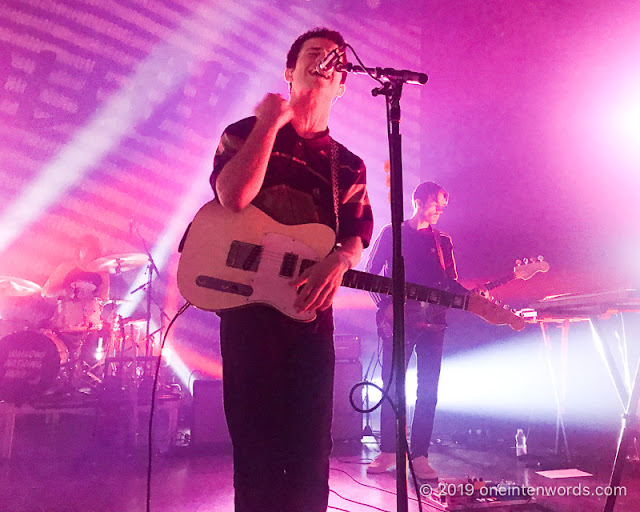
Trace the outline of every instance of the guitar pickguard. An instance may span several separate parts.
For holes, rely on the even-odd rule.
[[[289,284],[293,278],[286,274],[291,272],[282,272],[283,264],[286,254],[296,254],[298,258],[295,264],[296,270],[292,273],[297,277],[305,261],[317,261],[318,256],[311,247],[300,241],[287,235],[272,232],[264,234],[262,256],[255,275],[251,279],[253,290],[252,300],[273,305],[277,303],[280,310],[285,314],[293,318],[304,321],[311,321],[316,317],[315,312],[298,313],[292,306],[296,298],[297,290]]]

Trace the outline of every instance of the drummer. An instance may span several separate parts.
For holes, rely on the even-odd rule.
[[[100,272],[92,271],[88,269],[90,263],[102,256],[102,249],[99,239],[93,235],[85,235],[78,240],[73,261],[61,263],[54,271],[43,287],[42,296],[52,298],[63,298],[75,300],[80,300],[90,298],[98,298],[104,301],[108,300],[110,284],[109,272],[104,271]]]
[[[109,299],[110,277],[107,270],[95,270],[89,265],[102,255],[102,248],[99,239],[93,235],[85,235],[77,240],[73,261],[63,262],[56,268],[43,287],[42,292],[43,297],[57,300],[57,308],[53,318],[53,327],[61,336],[63,340],[69,347],[72,356],[76,357],[89,332],[96,332],[108,327],[102,322],[103,304]]]

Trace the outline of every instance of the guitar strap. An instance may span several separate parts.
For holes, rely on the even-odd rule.
[[[435,246],[438,254],[441,269],[446,282],[447,278],[443,253],[442,249],[441,242],[440,232],[432,226],[431,227],[432,232],[434,239]]]
[[[329,151],[330,153],[331,179],[332,184],[333,200],[335,220],[335,226],[336,238],[337,240],[339,229],[339,194],[338,171],[338,143],[331,138]]]

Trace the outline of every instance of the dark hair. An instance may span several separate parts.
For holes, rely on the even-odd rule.
[[[424,202],[430,197],[436,198],[441,191],[447,200],[449,196],[447,191],[442,187],[434,182],[423,182],[416,187],[413,192],[412,197],[414,203],[418,199]]]
[[[286,68],[291,69],[295,68],[299,54],[304,43],[308,40],[314,38],[324,38],[329,40],[340,46],[344,45],[345,41],[342,35],[337,31],[331,30],[325,27],[317,27],[304,33],[296,39],[288,51],[286,59]],[[347,75],[347,73],[343,71],[342,76],[341,83],[345,83]]]

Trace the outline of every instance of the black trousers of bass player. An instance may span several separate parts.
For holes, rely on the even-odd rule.
[[[428,456],[429,447],[433,429],[437,400],[438,387],[443,351],[445,328],[435,331],[407,329],[405,340],[405,369],[415,346],[417,361],[416,373],[417,377],[417,397],[411,429],[411,457]],[[383,452],[396,452],[395,424],[394,412],[386,399],[381,408],[381,438],[380,447]],[[393,339],[389,337],[383,337],[383,352],[382,375],[385,386],[388,381],[392,364]],[[391,396],[395,397],[395,384],[391,389]]]
[[[233,446],[235,505],[236,512],[325,512],[328,501],[329,458],[332,445],[331,437],[334,367],[335,360],[331,311],[324,312],[314,323],[295,322],[266,306],[251,306],[246,308],[222,313],[220,330],[223,365],[223,388],[225,413]]]

